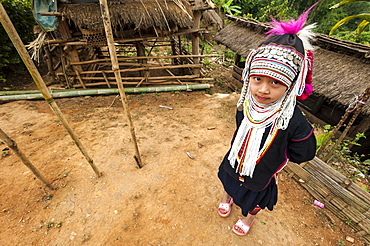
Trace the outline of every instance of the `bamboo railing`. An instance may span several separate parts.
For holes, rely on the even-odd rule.
[[[205,81],[210,84],[214,79],[205,77],[203,72],[199,74],[184,73],[183,70],[203,69],[203,64],[191,64],[188,59],[195,58],[210,57],[216,55],[172,55],[170,56],[154,56],[124,57],[118,58],[119,64],[118,62],[119,69],[117,72],[121,72],[122,82],[125,85],[138,87],[142,85],[171,85],[196,84]],[[55,73],[58,78],[63,80],[74,81],[78,83],[73,83],[73,88],[83,88],[107,85],[110,89],[112,85],[117,85],[113,69],[111,68],[110,59],[94,59],[94,60],[71,62],[69,64],[72,68],[72,70],[65,71],[65,70]],[[185,59],[185,64],[173,64],[163,63],[158,60],[171,60],[174,59]],[[96,70],[84,69],[81,71],[73,68],[76,66],[83,66],[92,65],[94,64],[99,66]],[[157,61],[157,63],[140,63],[138,60]],[[140,73],[145,72],[145,74]]]
[[[316,157],[313,160],[299,165],[293,163],[289,163],[284,170],[297,181],[316,199],[323,203],[326,209],[330,210],[334,214],[340,219],[346,223],[355,231],[357,236],[361,237],[368,243],[370,243],[370,194],[351,181],[351,180],[337,171],[327,164]]]

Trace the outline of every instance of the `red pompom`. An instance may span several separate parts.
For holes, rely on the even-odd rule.
[[[311,50],[307,50],[307,57],[309,61],[308,64],[308,68],[307,75],[305,81],[305,87],[304,91],[300,97],[299,95],[296,99],[301,101],[307,99],[309,95],[311,95],[313,91],[312,81],[312,77],[313,59],[313,54]]]

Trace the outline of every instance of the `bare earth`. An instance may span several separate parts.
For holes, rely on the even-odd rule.
[[[216,213],[222,188],[217,176],[218,166],[227,150],[234,128],[234,112],[238,94],[218,95],[209,95],[202,91],[189,92],[129,95],[128,100],[144,165],[140,170],[133,157],[134,149],[126,117],[120,101],[115,95],[91,97],[57,99],[57,103],[99,169],[104,175],[99,179],[45,101],[17,101],[0,105],[1,128],[17,143],[19,147],[46,178],[51,181],[56,190],[50,190],[43,185],[12,151],[5,151],[5,144],[0,144],[3,154],[0,163],[0,245],[285,245],[365,245],[346,224],[342,222],[327,210],[323,208],[324,216],[313,204],[314,199],[298,184],[283,172],[279,184],[279,201],[274,211],[261,211],[248,236],[241,237],[232,233],[231,228],[240,215],[240,209],[234,206],[230,217],[222,218]],[[158,105],[173,107],[172,111]],[[354,243],[347,241],[347,237],[353,238]],[[190,158],[187,152],[195,158]]]

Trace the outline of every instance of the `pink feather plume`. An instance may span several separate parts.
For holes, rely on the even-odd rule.
[[[308,15],[312,9],[313,8],[318,4],[318,2],[313,5],[306,11],[299,16],[297,20],[296,20],[292,18],[288,21],[282,21],[284,20],[277,21],[276,19],[272,18],[271,24],[273,26],[271,30],[270,30],[266,33],[267,37],[269,37],[275,35],[291,34],[294,35],[298,33],[303,28],[307,21]]]

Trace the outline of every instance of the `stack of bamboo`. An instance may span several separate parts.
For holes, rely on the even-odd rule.
[[[290,177],[292,177],[302,185],[313,197],[321,202],[325,204],[325,208],[329,210],[355,230],[356,234],[364,239],[366,243],[370,243],[370,194],[346,177],[316,157],[313,160],[299,165],[290,162],[285,169],[289,174]]]

